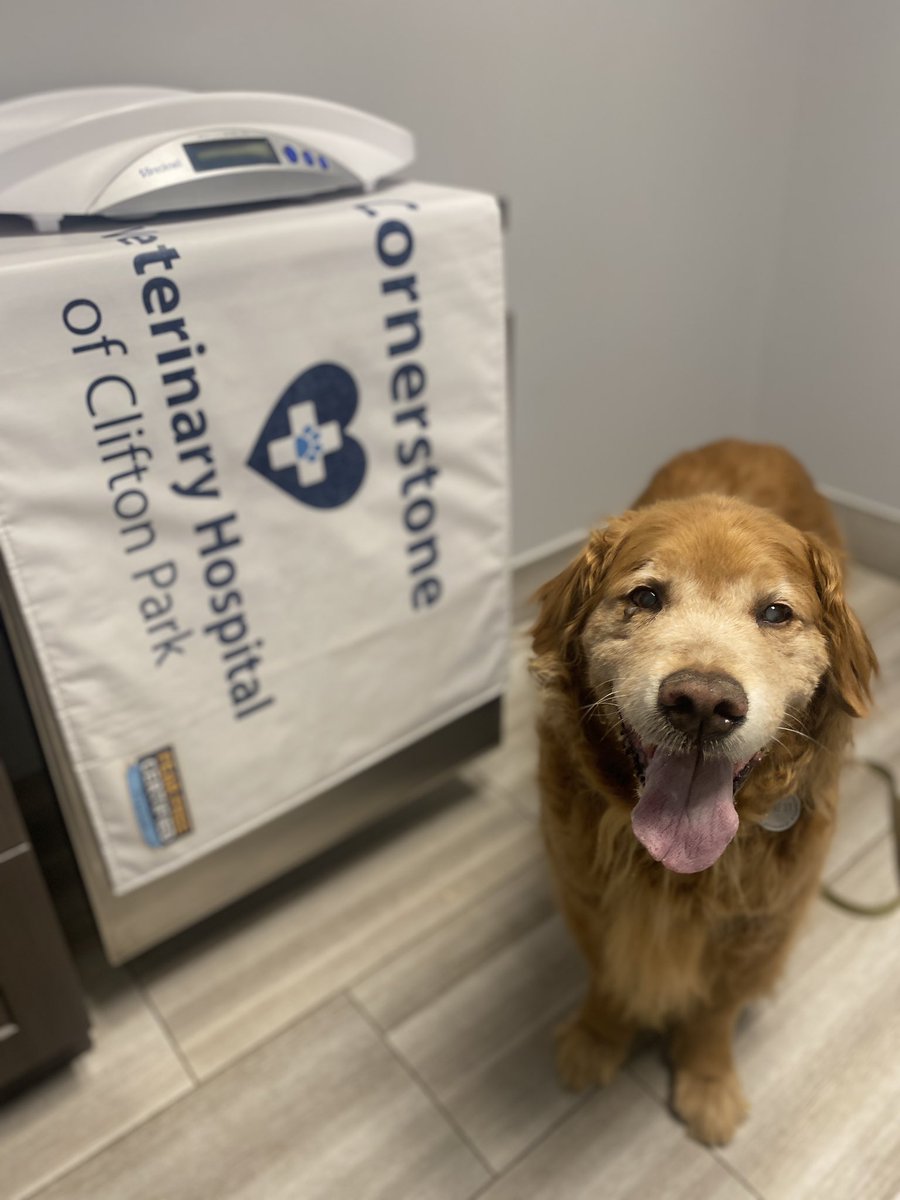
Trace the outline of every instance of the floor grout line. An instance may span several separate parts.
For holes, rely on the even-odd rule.
[[[751,1184],[727,1159],[721,1149],[713,1149],[711,1152],[712,1156],[728,1174],[732,1176],[738,1184],[742,1186],[754,1200],[766,1200],[766,1197]]]
[[[556,1119],[531,1142],[512,1158],[508,1164],[497,1174],[495,1179],[487,1183],[470,1197],[469,1200],[478,1200],[489,1188],[509,1175],[533,1152],[537,1149],[568,1121],[574,1117],[589,1101],[597,1089],[590,1089],[576,1099],[570,1108],[563,1113]]]
[[[192,1091],[201,1085],[202,1081],[195,1071],[186,1052],[181,1045],[168,1023],[159,1010],[149,991],[144,985],[139,977],[130,966],[125,966],[125,971],[132,983],[138,995],[153,1018],[192,1084]]]
[[[348,991],[343,994],[348,1002],[377,1037],[412,1082],[417,1085],[426,1098],[486,1171],[489,1177],[485,1186],[496,1180],[498,1174],[481,1151],[445,1104],[439,1098],[424,1078],[402,1054],[384,1033],[361,1003]]]
[[[19,1194],[18,1200],[37,1200],[44,1191],[58,1184],[71,1174],[172,1107],[193,1094],[202,1084],[178,1043],[129,967],[125,966],[120,969],[129,980],[181,1066],[190,1085],[186,1091],[182,1091],[162,1102],[160,1106],[145,1113],[132,1124],[120,1130],[110,1138],[92,1147],[87,1153],[64,1166],[60,1171],[41,1181],[35,1188]]]
[[[107,1141],[94,1147],[87,1155],[66,1167],[56,1175],[44,1181],[34,1190],[22,1194],[17,1200],[39,1200],[43,1191],[58,1184],[71,1174],[83,1167],[168,1111],[201,1092],[227,1071],[288,1030],[294,1025],[317,1013],[342,996],[342,992],[337,990],[322,1001],[306,1011],[299,1017],[280,1028],[269,1037],[242,1052],[206,1077],[196,1076],[193,1070],[189,1068],[189,1078],[197,1080],[190,1089],[171,1098],[155,1110],[146,1114],[132,1125],[120,1131]],[[124,967],[125,971],[130,973],[130,967]]]
[[[517,817],[522,818],[537,829],[539,825],[539,814],[537,808],[531,808],[525,801],[517,799],[512,788],[508,785],[486,775],[477,777],[478,787],[487,787],[498,793],[498,798],[502,799],[507,807],[511,808]],[[472,768],[473,778],[477,768]],[[535,779],[537,769],[535,766]],[[483,768],[487,772],[489,768]]]
[[[197,1075],[197,1089],[204,1088],[229,1070],[286,1033],[296,1025],[317,1014],[343,995],[343,987],[338,986],[310,1007],[291,1017],[284,1023],[269,1032],[258,1041],[242,1049],[237,1055],[220,1063],[207,1075]],[[173,1103],[179,1102],[183,1097],[179,1097]]]
[[[96,1158],[128,1137],[181,1101],[195,1094],[195,1088],[191,1089],[165,1101],[159,1108],[142,1116],[135,1124],[121,1130],[108,1140],[92,1148],[87,1154],[66,1166],[57,1173],[44,1180],[33,1189],[19,1194],[16,1200],[40,1200],[41,1195],[51,1187],[56,1187],[68,1177],[88,1164]]]
[[[572,992],[542,1016],[519,1028],[515,1037],[496,1050],[494,1054],[484,1056],[473,1070],[479,1073],[499,1062],[509,1053],[510,1049],[527,1040],[538,1030],[547,1024],[553,1027],[567,1014],[571,1012],[584,990],[584,985],[580,984]],[[456,1086],[460,1087],[469,1082],[471,1075],[463,1075],[457,1082]]]
[[[299,1022],[316,1013],[340,997],[350,993],[371,975],[391,964],[396,958],[414,948],[436,933],[442,926],[468,910],[533,867],[540,856],[537,850],[533,857],[512,869],[508,875],[500,876],[497,882],[484,892],[475,896],[431,927],[417,934],[379,959],[359,974],[338,982],[311,1006],[293,1014],[283,1023],[265,1033],[260,1039],[245,1047],[236,1055],[220,1063],[208,1074],[198,1074],[189,1063],[186,1052],[182,1050],[176,1035],[172,1033],[153,1003],[146,988],[135,977],[130,966],[124,967],[138,987],[139,992],[158,1019],[168,1040],[176,1047],[179,1060],[185,1064],[189,1077],[198,1087],[202,1087],[245,1058],[284,1033]],[[541,924],[540,919],[526,934]]]
[[[748,1194],[756,1200],[767,1200],[764,1196],[754,1188],[752,1184],[739,1173],[724,1156],[722,1150],[712,1147],[701,1145],[702,1149],[742,1186],[747,1190]],[[667,1114],[672,1121],[680,1124],[679,1120],[672,1110],[670,1103],[659,1096],[652,1087],[640,1074],[635,1072],[632,1064],[627,1064],[624,1070],[637,1086]]]
[[[890,839],[891,835],[890,827],[887,823],[881,831],[873,835],[847,859],[839,866],[822,877],[822,882],[829,886],[839,882],[845,875],[849,873],[857,866],[859,862],[883,841]]]
[[[671,1115],[671,1108],[667,1100],[660,1097],[649,1083],[640,1074],[635,1071],[633,1062],[627,1062],[623,1068],[623,1072],[644,1092],[646,1096],[652,1100],[667,1114]]]
[[[505,809],[511,809],[515,816],[536,829],[538,825],[538,812],[516,798],[515,794],[510,786],[492,777],[490,773],[490,766],[479,767],[476,759],[468,773],[468,778],[477,785],[478,790],[484,789],[495,796],[498,801],[502,802]],[[535,764],[534,774],[536,779],[537,768]]]
[[[369,979],[394,963],[400,958],[421,947],[449,924],[470,912],[534,868],[540,860],[541,855],[537,852],[533,858],[499,879],[497,883],[483,893],[473,897],[435,926],[421,932],[405,943],[390,952],[376,964],[346,981],[339,990],[353,994],[354,1001],[359,1002],[355,992]],[[493,953],[501,953],[503,949],[516,944],[519,940],[532,934],[556,914],[552,910],[538,918],[530,925],[505,942]],[[370,1018],[386,1036],[420,1013],[420,1008],[408,1014],[390,1027],[384,1027],[372,1013],[367,1012]],[[483,964],[479,963],[452,981],[448,987],[448,991]]]
[[[201,1075],[196,1072],[184,1050],[153,1002],[146,987],[139,981],[130,965],[123,967],[163,1032],[192,1084],[192,1090],[204,1087],[235,1065],[285,1033],[295,1025],[318,1012],[339,998],[349,996],[351,991],[371,975],[387,966],[400,955],[413,948],[440,929],[442,925],[470,908],[532,867],[538,856],[514,869],[487,891],[468,901],[451,915],[391,952],[360,974],[337,984],[308,1008],[296,1013],[235,1055],[220,1063],[209,1073]],[[541,919],[521,936],[526,936],[542,924]],[[188,1093],[184,1093],[170,1101],[177,1104]],[[356,997],[352,997],[353,1007],[357,1007]],[[367,1014],[370,1024],[376,1019]],[[159,1112],[154,1112],[147,1119],[157,1116]],[[135,1129],[145,1122],[139,1121]]]

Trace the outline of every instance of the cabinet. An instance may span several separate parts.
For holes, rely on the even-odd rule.
[[[0,1095],[38,1072],[70,1058],[89,1046],[88,1020],[77,976],[24,826],[5,770],[0,764]]]

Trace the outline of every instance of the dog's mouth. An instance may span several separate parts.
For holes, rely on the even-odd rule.
[[[645,786],[648,768],[658,749],[657,745],[643,742],[637,733],[623,718],[622,729],[624,733],[624,742],[631,759],[641,787]],[[732,794],[736,795],[754,767],[763,757],[762,752],[757,752],[749,760],[734,762],[732,773]],[[691,746],[683,752],[687,754],[696,754],[696,746]],[[667,750],[666,753],[682,753],[679,751]]]
[[[733,799],[761,756],[759,752],[747,760],[736,762],[721,754],[724,744],[719,745],[715,754],[697,744],[678,749],[645,743],[628,723],[623,722],[624,743],[632,759],[639,782],[638,799],[632,813],[632,827],[638,839],[655,859],[674,872],[688,874],[706,869],[720,857],[737,832],[739,822]]]

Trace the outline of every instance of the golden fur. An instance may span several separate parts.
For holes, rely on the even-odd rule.
[[[801,465],[780,448],[725,441],[679,456],[658,472],[631,510],[593,533],[579,558],[540,590],[532,669],[543,694],[539,728],[543,831],[563,913],[592,973],[583,1007],[557,1033],[557,1065],[564,1082],[575,1088],[608,1082],[626,1057],[635,1032],[649,1028],[666,1033],[674,1071],[672,1105],[695,1137],[713,1145],[727,1142],[747,1110],[730,1051],[734,1023],[744,1005],[773,986],[806,906],[816,892],[834,821],[841,754],[849,741],[851,718],[865,715],[875,660],[870,644],[844,599],[842,549],[832,514]],[[693,874],[676,874],[653,859],[632,831],[631,819],[640,783],[622,731],[623,721],[653,732],[658,681],[679,667],[724,672],[740,681],[750,699],[745,725],[730,737],[740,746],[728,759],[756,762],[735,798],[738,832],[716,863]],[[773,834],[758,824],[776,802],[793,793],[802,801],[801,817],[791,829]],[[628,598],[635,587],[649,582],[666,593],[663,612],[641,612]],[[760,622],[760,605],[789,602],[794,617],[782,627]]]

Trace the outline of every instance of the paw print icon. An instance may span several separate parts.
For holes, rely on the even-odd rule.
[[[273,471],[294,468],[301,488],[309,487],[324,481],[327,476],[326,457],[341,450],[343,443],[341,427],[337,421],[327,421],[319,426],[314,403],[310,401],[304,401],[292,406],[288,415],[290,430],[288,434],[269,443],[267,452],[269,466]]]
[[[322,457],[324,452],[323,447],[323,438],[319,428],[307,422],[295,439],[296,452],[298,459],[308,463],[317,463]],[[338,432],[338,440],[332,449],[339,449],[342,441]],[[270,464],[272,459],[272,445],[269,449]],[[303,406],[297,405],[298,410]]]

